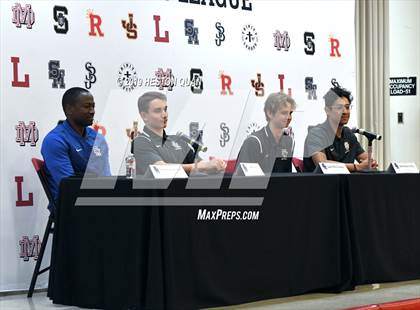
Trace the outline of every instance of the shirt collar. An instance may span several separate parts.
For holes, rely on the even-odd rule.
[[[270,128],[268,124],[266,125],[268,126],[264,127],[264,132],[266,136],[272,144],[278,144],[281,142],[279,140],[279,143],[275,142],[277,141],[275,140]]]
[[[334,140],[339,140],[346,139],[347,141],[348,135],[347,126],[343,126],[341,134],[341,137],[339,137],[335,134],[337,133],[333,131],[327,119],[327,120],[321,125],[327,129],[329,134],[334,137]]]
[[[158,135],[149,128],[146,126],[143,127],[143,132],[148,136],[149,136],[152,141],[155,142],[161,142],[162,144],[163,145],[166,141],[168,138],[167,134],[166,133],[164,129],[163,132],[163,137],[162,137]]]
[[[88,128],[90,127],[85,127],[85,132],[84,136],[81,136],[78,132],[73,129],[67,119],[62,123],[62,126],[64,126],[65,130],[70,133],[70,134],[76,138],[81,139],[85,139],[89,136],[91,135],[90,129],[89,131]]]

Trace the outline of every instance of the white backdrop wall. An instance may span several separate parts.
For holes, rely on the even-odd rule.
[[[417,77],[417,96],[390,96],[390,105],[391,151],[391,161],[414,162],[420,168],[420,98],[419,94],[420,62],[419,56],[420,52],[420,2],[407,0],[391,0],[389,9],[390,15],[389,19],[390,39],[390,77]],[[400,111],[404,116],[404,122],[399,125],[397,116]]]
[[[88,72],[85,66],[88,61],[96,68],[96,81],[90,89],[96,100],[96,119],[106,130],[106,138],[110,147],[111,168],[114,174],[120,173],[121,160],[129,149],[125,130],[138,118],[136,99],[145,91],[159,88],[139,86],[128,92],[117,86],[120,68],[125,63],[131,64],[140,79],[154,78],[158,68],[171,69],[175,78],[189,79],[191,68],[202,69],[203,93],[197,94],[177,83],[172,90],[164,89],[168,97],[169,115],[168,133],[175,133],[180,130],[188,133],[190,122],[198,122],[204,130],[204,141],[210,150],[203,156],[216,155],[226,159],[235,158],[242,142],[251,130],[265,125],[263,103],[269,93],[280,91],[279,73],[284,75],[284,92],[290,88],[298,107],[292,122],[296,140],[295,156],[301,157],[307,126],[321,122],[325,119],[322,97],[331,85],[330,78],[335,78],[345,87],[355,92],[354,1],[271,1],[241,0],[238,9],[232,8],[238,1],[227,1],[227,8],[218,6],[225,1],[220,0],[212,6],[191,3],[175,0],[171,1],[34,1],[19,2],[24,9],[30,3],[35,22],[19,27],[12,20],[16,1],[1,1],[1,55],[0,59],[1,77],[1,146],[0,157],[1,205],[0,291],[24,289],[28,287],[37,254],[33,247],[34,236],[42,236],[48,213],[46,209],[47,201],[30,161],[31,157],[40,157],[40,147],[44,137],[63,116],[61,98],[65,90],[74,86],[84,87]],[[48,63],[52,60],[60,60],[60,70],[64,70],[65,88],[53,88]],[[198,32],[199,44],[189,44],[184,23],[186,19],[193,19]],[[289,50],[275,48],[273,35],[277,30],[282,33],[287,30],[290,40]],[[128,13],[133,13],[133,21],[137,27],[137,39],[129,39],[121,21],[128,21]],[[23,82],[27,73],[30,87],[13,87],[14,73],[12,57],[20,58],[17,67],[18,81]],[[305,87],[305,77],[312,77],[317,87],[317,99],[309,100]],[[160,33],[169,32],[169,42],[154,42],[156,33],[154,15],[160,16]],[[92,18],[89,14],[100,15],[102,36],[90,36]],[[314,33],[315,52],[312,56],[305,52],[304,32]],[[230,76],[233,95],[222,95],[221,73]],[[251,25],[256,46],[251,43],[246,47],[241,32],[246,25]],[[258,72],[264,85],[264,96],[256,96],[251,80],[256,80]],[[17,206],[18,187],[15,177],[23,177],[21,200],[32,200],[25,206]],[[223,148],[220,143],[222,121],[229,127],[230,139]],[[20,122],[24,122],[27,129],[24,146],[16,141]],[[217,21],[224,27],[225,40],[216,46]],[[67,13],[55,21],[53,11],[55,5],[67,8]],[[65,28],[64,16],[69,24],[67,33],[57,33],[53,28],[60,23],[60,29]],[[32,135],[28,124],[34,121],[40,138]],[[339,41],[338,54],[330,55],[334,39]],[[45,287],[47,279],[44,275],[38,283],[38,287]],[[356,117],[354,108],[350,126],[355,125]],[[242,10],[243,1],[248,8],[252,4],[252,10]],[[49,262],[50,252],[46,252],[45,265]]]

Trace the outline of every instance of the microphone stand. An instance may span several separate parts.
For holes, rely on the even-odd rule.
[[[198,154],[201,150],[201,145],[198,143],[201,143],[202,137],[202,131],[199,131],[199,133],[197,137],[197,139],[195,139],[195,143],[192,144],[192,146],[194,150],[194,164],[193,169],[194,175],[198,175],[200,174],[197,167],[198,167]]]
[[[368,138],[368,166],[367,170],[369,171],[373,170],[371,169],[372,157],[372,145],[373,139]]]

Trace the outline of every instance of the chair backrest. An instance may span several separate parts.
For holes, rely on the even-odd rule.
[[[55,207],[55,202],[52,194],[49,187],[49,183],[45,172],[45,164],[43,160],[34,157],[31,160],[34,167],[41,182],[42,186],[50,204],[54,207]]]
[[[227,160],[226,163],[227,164],[225,172],[228,173],[232,173],[232,175],[235,171],[235,169],[237,162],[237,160],[235,159],[229,159],[231,160]]]
[[[299,172],[304,172],[304,164],[303,160],[296,157],[293,157],[292,160],[292,162],[298,173]]]
[[[237,160],[235,159],[230,159],[228,160],[224,160],[226,164],[226,166],[225,173],[233,174],[235,171]],[[210,161],[211,160],[215,158],[214,156],[209,156]]]

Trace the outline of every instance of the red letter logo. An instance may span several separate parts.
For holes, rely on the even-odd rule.
[[[222,72],[220,74],[221,84],[222,88],[221,95],[233,95],[233,93],[231,89],[231,85],[232,81],[230,76],[226,75]],[[227,88],[227,92],[226,90]]]
[[[28,194],[29,198],[28,200],[23,200],[22,194],[22,190],[23,176],[17,176],[15,177],[15,181],[17,184],[17,194],[16,207],[22,207],[29,206],[33,206],[33,193],[30,193]]]
[[[341,57],[341,55],[338,49],[340,45],[340,43],[338,39],[335,39],[331,37],[330,39],[331,47],[331,51],[330,56],[333,57]]]
[[[13,76],[12,87],[24,87],[28,88],[30,86],[29,79],[29,75],[27,74],[24,75],[24,81],[19,81],[18,72],[18,65],[20,61],[20,58],[18,57],[11,57],[11,61],[13,64]]]
[[[100,16],[92,13],[94,12],[90,10],[88,12],[88,16],[90,20],[90,30],[89,35],[91,36],[95,36],[99,35],[101,37],[105,36],[104,35],[100,28],[102,21]],[[96,32],[95,30],[96,28]]]
[[[153,18],[155,22],[155,39],[154,37],[155,42],[163,42],[168,43],[169,41],[169,32],[167,31],[164,32],[165,34],[163,38],[160,34],[160,26],[159,24],[160,20],[160,16],[158,15],[154,15]]]
[[[284,93],[284,78],[285,78],[284,74],[280,74],[279,73],[278,78],[280,81],[280,92],[283,93]],[[292,97],[292,89],[290,88],[288,88],[288,96]]]

